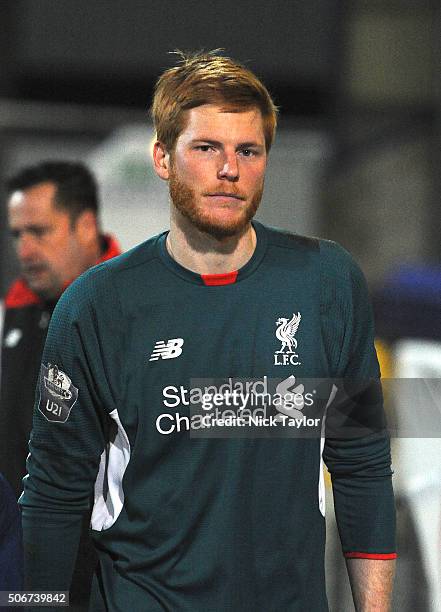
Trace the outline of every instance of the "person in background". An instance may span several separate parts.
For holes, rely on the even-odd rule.
[[[20,267],[20,276],[13,282],[4,299],[2,317],[0,384],[0,471],[11,486],[17,498],[23,490],[22,480],[26,473],[26,459],[31,428],[35,391],[43,348],[49,323],[56,303],[67,286],[87,269],[118,254],[120,250],[114,237],[101,233],[99,218],[99,196],[95,178],[85,165],[77,162],[48,160],[22,169],[6,182],[9,227]],[[78,565],[79,573],[93,562]]]

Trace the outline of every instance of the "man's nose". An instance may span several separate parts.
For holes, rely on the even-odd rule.
[[[16,247],[17,255],[20,261],[28,261],[32,260],[35,256],[37,252],[37,246],[35,238],[28,234],[24,233],[17,239]]]
[[[225,152],[221,160],[221,167],[218,173],[218,177],[221,179],[226,179],[232,181],[238,180],[239,176],[239,168],[237,156],[236,151],[232,152]]]

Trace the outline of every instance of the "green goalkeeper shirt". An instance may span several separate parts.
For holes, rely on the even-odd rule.
[[[395,558],[393,500],[389,440],[383,429],[372,422],[372,412],[383,414],[378,392],[379,371],[373,341],[373,325],[364,277],[347,252],[335,243],[275,230],[254,222],[258,245],[247,265],[226,275],[199,275],[180,266],[166,251],[166,232],[149,240],[125,254],[86,272],[66,290],[53,313],[43,357],[22,500],[28,589],[69,589],[82,519],[93,496],[91,531],[99,556],[90,609],[94,611],[281,612],[327,611],[324,574],[325,525],[322,459],[331,473],[339,532],[346,557]]]

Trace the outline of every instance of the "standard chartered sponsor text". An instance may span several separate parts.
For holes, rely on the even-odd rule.
[[[192,387],[169,385],[163,388],[163,405],[168,408],[186,407],[190,415],[177,412],[164,412],[156,418],[156,429],[162,436],[176,432],[207,429],[213,427],[229,428],[234,427],[288,427],[292,428],[317,427],[321,419],[309,418],[301,412],[305,407],[313,406],[314,400],[313,393],[303,393],[294,388],[291,392],[277,393],[281,386],[276,387],[276,392],[271,394],[268,389],[268,376],[255,380],[237,380],[229,378],[221,383],[201,385]],[[276,415],[267,414],[271,409],[275,409]]]

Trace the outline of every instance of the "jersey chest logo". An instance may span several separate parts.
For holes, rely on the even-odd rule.
[[[297,346],[298,344],[295,335],[301,322],[301,315],[299,311],[296,315],[294,312],[291,319],[279,317],[276,322],[276,329],[275,334],[277,339],[282,343],[280,349],[275,351],[274,356],[274,366],[287,365],[295,366],[300,365],[299,356],[296,352]]]
[[[156,342],[152,353],[150,357],[149,361],[154,361],[160,359],[170,359],[175,358],[181,355],[183,351],[182,346],[183,348],[184,340],[181,338],[174,338],[167,341],[160,340]]]

